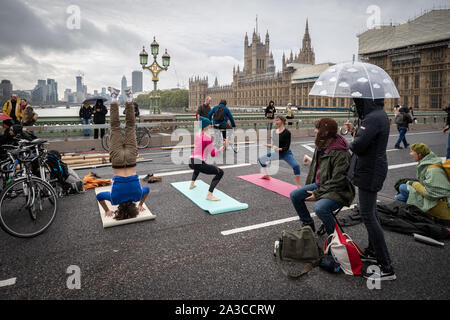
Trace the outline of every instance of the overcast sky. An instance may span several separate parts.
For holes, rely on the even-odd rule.
[[[368,6],[375,5],[380,8],[381,24],[402,23],[420,14],[422,10],[447,5],[449,0],[400,0],[396,1],[354,0],[185,0],[29,0],[0,0],[0,79],[12,80],[14,90],[23,89],[33,89],[38,79],[54,78],[57,82],[60,100],[66,88],[76,89],[75,77],[81,70],[89,92],[109,86],[120,88],[121,79],[124,74],[131,86],[131,71],[140,69],[139,54],[144,44],[148,52],[154,35],[160,45],[160,57],[166,47],[171,57],[169,71],[160,74],[159,88],[188,87],[188,78],[194,75],[208,76],[211,86],[217,76],[220,85],[231,83],[233,66],[243,66],[243,54],[244,36],[247,31],[250,41],[258,14],[258,28],[263,40],[268,29],[277,71],[281,69],[281,58],[284,51],[288,57],[291,51],[299,52],[307,18],[317,63],[351,60],[358,48],[357,34],[367,30],[367,21],[371,15],[366,13]],[[67,22],[77,23],[73,15],[67,11],[72,4],[80,9],[80,28],[67,28]],[[150,72],[144,71],[144,90],[150,90],[152,86]]]

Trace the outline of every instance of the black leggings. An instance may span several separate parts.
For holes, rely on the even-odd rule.
[[[196,180],[200,172],[209,175],[215,175],[210,185],[209,192],[211,192],[211,194],[223,176],[224,173],[223,170],[215,166],[207,164],[203,161],[201,161],[201,164],[199,159],[191,158],[190,162],[189,167],[194,170],[192,178],[192,182]]]

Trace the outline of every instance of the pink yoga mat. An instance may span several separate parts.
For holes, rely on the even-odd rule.
[[[271,180],[261,179],[262,175],[263,176],[260,172],[259,174],[254,174],[242,176],[238,176],[238,178],[242,179],[249,182],[264,188],[279,194],[289,198],[292,191],[296,189],[296,186],[292,184],[271,177]]]

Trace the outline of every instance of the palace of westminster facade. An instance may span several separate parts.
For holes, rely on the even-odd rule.
[[[395,82],[400,94],[400,99],[385,99],[385,109],[390,112],[395,104],[399,104],[421,110],[436,110],[446,106],[450,99],[450,79],[449,75],[450,63],[450,41],[448,23],[450,19],[450,10],[433,10],[405,24],[394,26],[384,26],[378,29],[369,30],[359,35],[359,60],[378,65],[386,70]],[[276,106],[286,106],[289,102],[296,106],[321,107],[348,107],[354,102],[350,98],[332,98],[308,95],[319,75],[334,63],[315,64],[315,56],[309,33],[308,21],[307,20],[300,53],[293,55],[292,50],[288,59],[283,52],[281,71],[276,73],[273,56],[270,50],[270,39],[267,31],[264,44],[258,32],[254,29],[251,44],[246,33],[244,43],[244,68],[233,68],[233,82],[229,85],[219,86],[216,79],[214,86],[209,87],[207,77],[203,78],[196,76],[189,79],[189,109],[196,109],[210,95],[212,99],[212,105],[216,105],[222,99],[227,99],[227,106],[252,107],[265,107],[272,99]],[[396,39],[391,34],[410,32],[415,29],[415,34],[408,35],[408,44]],[[392,42],[382,41],[387,37],[393,38]],[[435,33],[436,28],[442,28],[442,32]],[[421,37],[415,37],[418,32]],[[375,41],[381,41],[382,46]]]

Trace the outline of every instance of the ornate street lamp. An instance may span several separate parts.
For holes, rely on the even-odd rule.
[[[151,104],[150,108],[153,107],[153,113],[161,114],[160,105],[160,97],[157,93],[157,83],[159,79],[158,77],[160,72],[168,69],[170,62],[170,57],[166,49],[164,54],[162,57],[162,67],[157,62],[157,56],[159,52],[159,45],[156,41],[155,36],[154,39],[150,46],[151,48],[151,53],[153,57],[154,61],[151,65],[147,66],[148,60],[148,54],[145,50],[145,46],[143,49],[139,56],[140,56],[140,63],[143,69],[149,70],[152,74],[152,80],[154,84],[154,88],[152,94],[151,100]]]

